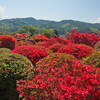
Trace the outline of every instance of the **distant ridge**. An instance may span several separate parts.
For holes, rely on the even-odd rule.
[[[39,19],[41,20],[37,20],[37,19],[30,17],[26,18],[18,18],[8,19],[0,20],[0,32],[7,33],[11,33],[15,31],[16,31],[21,28],[25,25],[33,25],[40,29],[40,33],[42,30],[42,29],[47,28],[52,28],[57,30],[59,34],[66,34],[66,32],[70,32],[70,29],[77,29],[81,32],[83,33],[86,32],[92,33],[94,32],[98,32],[100,35],[100,23],[94,23],[96,24],[92,23],[88,23],[79,21],[69,20],[55,21],[45,20]]]

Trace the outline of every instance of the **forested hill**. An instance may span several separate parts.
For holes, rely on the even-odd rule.
[[[33,25],[40,29],[40,33],[43,29],[48,28],[52,28],[57,30],[59,34],[65,34],[65,33],[70,31],[70,29],[78,29],[79,31],[84,33],[85,32],[93,33],[94,32],[98,32],[100,35],[100,23],[93,24],[89,23],[82,22],[78,21],[70,20],[63,20],[58,22],[54,21],[44,20],[37,20],[31,17],[27,18],[18,18],[10,19],[0,20],[0,32],[8,34],[8,33],[12,33],[12,32],[16,31],[21,28],[25,25]]]

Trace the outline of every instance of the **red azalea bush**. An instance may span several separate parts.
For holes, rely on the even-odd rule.
[[[54,68],[56,68],[54,67],[58,68],[62,67],[64,64],[65,63],[66,63],[71,67],[73,63],[74,62],[72,61],[77,59],[72,55],[67,54],[65,53],[66,54],[59,53],[55,52],[57,53],[52,53],[48,55],[49,56],[42,58],[44,59],[40,59],[36,64],[36,67],[35,68],[43,69],[43,72],[50,68],[51,65],[53,69]],[[35,70],[30,68],[30,72],[28,74],[26,73],[25,77],[26,75],[28,79],[31,79],[39,73]]]
[[[65,53],[74,55],[76,58],[81,59],[84,57],[86,57],[93,53],[94,49],[92,47],[84,45],[80,44],[82,45],[78,44],[71,44],[67,46],[66,45],[63,49],[63,47],[58,50],[57,52],[60,53]]]
[[[46,47],[47,48],[52,45],[56,43],[57,43],[57,39],[53,37],[54,38],[51,38],[42,42],[35,43],[37,44],[35,45],[40,45]]]
[[[83,63],[80,61],[73,60],[74,63],[71,68],[66,62],[62,67],[59,68],[50,66],[48,67],[50,68],[44,71],[43,66],[41,69],[37,68],[37,72],[38,70],[40,74],[30,80],[26,79],[27,80],[22,80],[18,81],[17,87],[18,85],[17,91],[21,92],[20,93],[20,99],[21,97],[25,100],[99,100],[100,98],[100,69],[95,69],[93,66],[81,64]]]
[[[11,49],[11,50],[15,48],[16,46],[17,40],[11,35],[3,35],[1,40],[2,42],[1,43],[1,47],[3,47]]]
[[[32,45],[35,44],[35,41],[31,38],[29,34],[24,33],[20,34],[17,34],[13,36],[17,39],[17,47],[20,46],[28,45]]]
[[[63,53],[59,53],[55,52],[57,53],[52,53],[46,57],[40,60],[36,63],[36,67],[41,68],[42,66],[44,70],[47,68],[49,68],[49,66],[52,66],[52,68],[59,67],[59,68],[65,64],[63,63],[67,63],[71,68],[71,66],[73,62],[73,60],[77,59],[72,55],[64,53],[62,54]]]
[[[31,37],[37,42],[40,41],[44,41],[48,39],[48,37],[46,35],[42,34],[35,34]]]
[[[70,40],[66,40],[62,37],[60,37],[56,36],[56,38],[59,44],[60,43],[61,43],[65,45],[71,44],[73,42]]]
[[[29,59],[30,59],[33,64],[34,66],[35,64],[39,59],[43,58],[49,54],[51,52],[46,48],[42,48],[44,47],[40,48],[33,45],[25,45],[27,46],[22,46],[18,47],[11,51],[11,53],[16,53],[21,54],[25,56]]]
[[[2,45],[2,41],[3,35],[0,35],[0,48]]]
[[[53,37],[42,42],[39,42],[35,45],[40,45],[48,48],[49,47],[54,44],[57,43],[65,44],[66,45],[70,44],[72,43],[68,40],[65,40],[61,37],[56,36],[56,38]]]
[[[74,30],[72,30],[71,34],[66,34],[66,39],[70,40],[73,42],[71,43],[84,44],[94,47],[95,44],[99,41],[100,41],[100,37],[99,37],[98,33],[94,32],[96,33],[88,34],[88,32],[82,33],[81,33],[76,29]]]
[[[56,43],[52,45],[48,48],[54,52],[57,52],[60,48],[65,46],[66,45],[60,43]]]

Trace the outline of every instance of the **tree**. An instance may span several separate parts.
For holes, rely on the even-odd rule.
[[[35,34],[39,34],[39,32],[40,34],[39,29],[32,25],[26,25],[22,27],[22,28],[17,30],[16,33],[26,33],[32,36],[33,35]]]
[[[56,30],[54,30],[50,28],[51,29],[45,29],[43,30],[43,34],[47,35],[49,38],[54,37],[56,36],[55,31]]]

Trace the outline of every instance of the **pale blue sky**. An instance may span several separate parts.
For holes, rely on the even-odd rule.
[[[19,18],[32,17],[36,19],[41,19],[57,21],[65,20],[69,20],[69,19],[81,21],[88,22],[100,22],[100,0],[0,0],[0,17],[1,19],[10,18]]]

